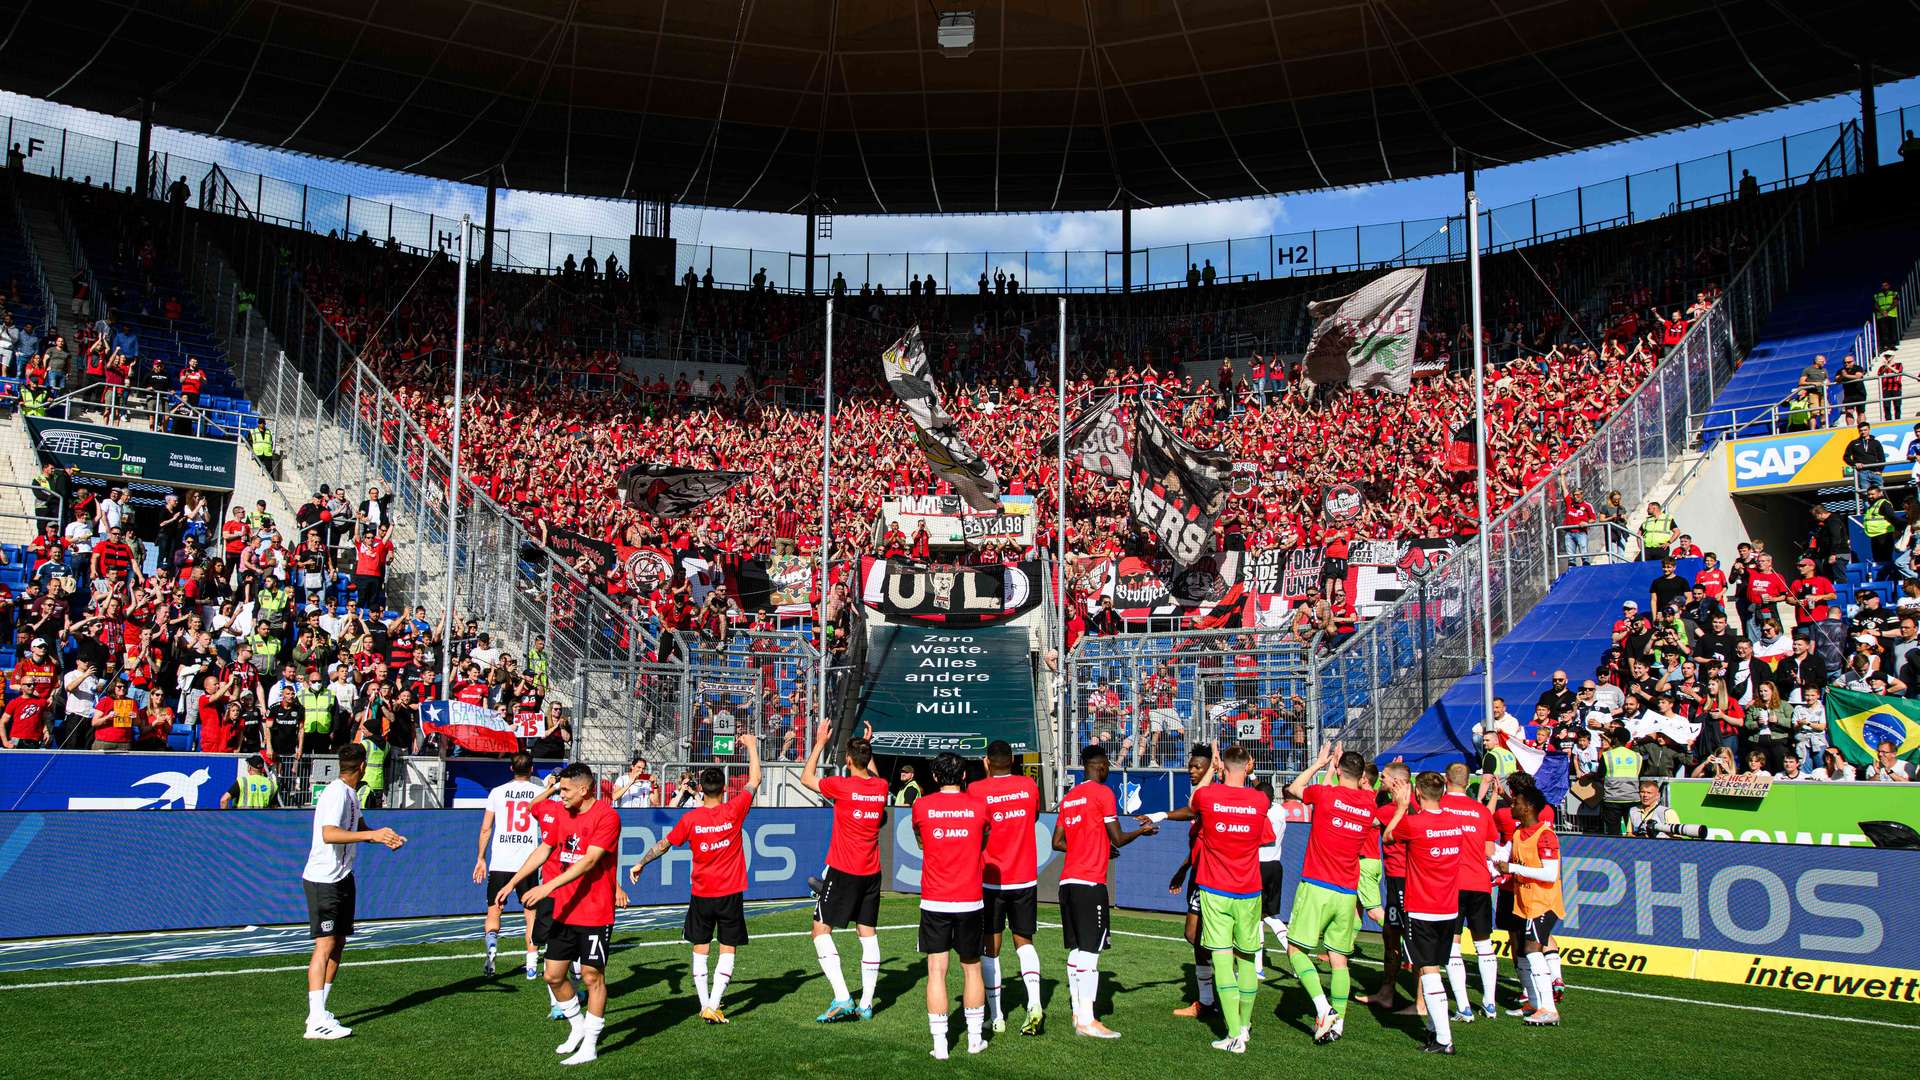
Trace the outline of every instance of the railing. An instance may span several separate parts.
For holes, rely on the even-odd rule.
[[[236,414],[228,413],[219,416],[212,410],[189,404],[177,393],[134,386],[99,383],[94,385],[69,390],[49,400],[47,415],[74,421],[93,422],[109,425],[125,425],[134,421],[144,421],[149,430],[171,434],[232,441],[245,433]],[[79,414],[82,408],[97,410],[98,415],[91,417]]]
[[[1118,292],[1130,258],[1135,290],[1185,287],[1189,267],[1211,261],[1221,279],[1270,279],[1380,267],[1454,261],[1464,256],[1464,222],[1452,216],[1118,251],[1013,251],[819,254],[814,257],[814,290],[822,293],[839,273],[856,293],[863,282],[904,293],[913,277],[933,274],[947,293],[974,293],[979,275],[1003,270],[1021,281],[1024,292]],[[1488,253],[1524,247],[1790,188],[1814,172],[1843,128],[1834,125],[1489,209],[1482,230]],[[233,167],[257,152],[236,146],[230,158],[211,163],[156,149],[157,199],[181,175],[193,183],[218,167],[224,175],[224,191],[201,206],[223,213],[243,205],[249,217],[325,235],[387,239],[416,254],[444,250],[458,229],[458,214],[423,212],[364,195],[339,192]],[[22,144],[28,172],[133,190],[139,173],[134,145],[9,116],[5,145]],[[575,207],[621,234],[497,229],[493,265],[538,273],[557,273],[568,261],[628,251],[627,203],[581,199]],[[713,275],[717,286],[745,289],[762,267],[775,291],[800,291],[807,278],[806,254],[781,250],[678,244],[674,276],[689,266]],[[1920,123],[1920,110],[1901,108],[1879,114],[1880,147],[1871,148],[1881,160],[1896,161],[1901,132]],[[419,179],[438,194],[451,185],[477,214],[484,189]],[[367,172],[366,183],[391,189],[392,175]],[[514,192],[500,193],[510,207]]]
[[[1852,175],[1860,169],[1859,132],[1848,124],[1793,195],[1789,204],[1714,305],[1667,354],[1632,398],[1580,449],[1498,515],[1489,526],[1491,624],[1497,641],[1547,594],[1562,566],[1555,534],[1568,490],[1621,491],[1626,506],[1642,506],[1673,464],[1696,448],[1687,422],[1698,407],[1712,400],[1777,298],[1784,295],[1832,212],[1833,193],[1813,180]],[[1465,675],[1481,660],[1478,546],[1464,544],[1419,590],[1369,622],[1316,667],[1316,725],[1367,756],[1377,755],[1415,723],[1446,684]]]

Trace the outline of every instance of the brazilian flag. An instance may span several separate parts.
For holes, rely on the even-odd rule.
[[[1825,696],[1828,741],[1852,764],[1865,765],[1874,762],[1880,743],[1892,742],[1896,756],[1920,767],[1920,701],[1831,688]]]

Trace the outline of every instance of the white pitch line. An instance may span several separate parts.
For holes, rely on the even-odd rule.
[[[1776,1008],[1696,999],[1634,991],[1569,984],[1568,988],[1585,993],[1598,993],[1661,1002],[1703,1006],[1824,1021],[1836,1021],[1904,1030],[1920,1030],[1920,1026],[1875,1019],[1812,1013]],[[1117,930],[1109,930],[1110,935],[1186,944],[1186,938]],[[1373,967],[1381,966],[1380,962],[1364,958],[1354,958],[1349,962]]]
[[[307,964],[296,965],[113,977],[98,979],[83,979],[0,984],[0,991],[6,991],[120,984],[271,973],[281,974],[307,971]],[[341,967],[350,968],[482,959],[487,954],[479,953],[342,962]],[[669,940],[621,943],[611,947],[611,951],[650,947],[685,946],[684,940]],[[752,934],[754,940],[811,936],[809,930]],[[875,929],[891,931],[917,929],[918,923],[882,926]]]

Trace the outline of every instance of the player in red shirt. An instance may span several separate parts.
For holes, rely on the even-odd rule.
[[[598,784],[590,767],[577,762],[560,769],[557,793],[569,816],[556,820],[524,864],[495,895],[495,904],[502,907],[521,882],[556,853],[562,870],[523,895],[522,904],[536,908],[551,897],[553,922],[548,935],[544,977],[570,1027],[570,1035],[556,1050],[568,1066],[597,1059],[597,1040],[604,1023],[607,993],[605,969],[616,903],[615,888],[620,823],[612,804],[598,798]],[[578,959],[586,998],[584,1013],[580,1007],[580,998],[568,976],[570,963]]]
[[[1194,1001],[1172,1011],[1175,1017],[1202,1018],[1209,1015],[1216,1009],[1215,978],[1211,954],[1201,943],[1200,899],[1193,875],[1194,851],[1198,842],[1198,824],[1189,826],[1188,841],[1188,856],[1169,883],[1169,894],[1185,888],[1187,907],[1184,931],[1186,940],[1193,948],[1197,994]],[[1215,760],[1213,747],[1196,745],[1191,748],[1187,764],[1192,789],[1197,790],[1215,770]]]
[[[995,1034],[1006,1030],[1001,1001],[1000,958],[1004,931],[1012,932],[1027,1000],[1027,1017],[1021,1029],[1022,1035],[1036,1036],[1042,1033],[1044,1021],[1040,993],[1040,964],[1036,946],[1038,858],[1034,828],[1041,803],[1038,786],[1030,777],[1015,773],[1012,746],[1002,739],[988,745],[985,759],[988,776],[969,785],[967,793],[980,797],[988,806],[990,825],[983,882],[985,943],[982,962],[989,1021]]]
[[[989,810],[982,797],[962,790],[966,765],[957,755],[946,751],[933,760],[930,771],[936,790],[915,800],[911,809],[912,826],[922,854],[919,951],[925,955],[928,979],[926,997],[932,1044],[931,1056],[938,1060],[948,1059],[948,952],[958,953],[963,972],[963,1009],[968,1037],[968,1054],[984,1051],[985,988],[980,962],[984,938],[984,889]]]
[[[870,735],[850,738],[846,747],[847,776],[819,777],[819,765],[831,737],[831,720],[822,723],[804,764],[801,781],[803,786],[822,795],[833,807],[833,824],[825,870],[817,890],[812,932],[817,958],[835,996],[817,1020],[824,1023],[848,1019],[870,1020],[880,965],[880,952],[876,935],[882,879],[878,847],[889,798],[889,784],[873,768]],[[862,992],[857,1008],[850,996],[831,931],[855,924],[861,947]]]
[[[1110,1040],[1120,1036],[1095,1018],[1099,956],[1110,944],[1110,900],[1107,886],[1110,854],[1140,836],[1156,833],[1159,825],[1143,818],[1140,829],[1125,833],[1118,824],[1118,806],[1112,790],[1106,784],[1110,764],[1104,747],[1092,743],[1080,753],[1085,780],[1068,791],[1061,801],[1052,846],[1055,851],[1064,852],[1058,893],[1064,944],[1067,951],[1068,980],[1076,1034]]]
[[[1433,1038],[1422,1048],[1427,1053],[1454,1054],[1446,986],[1440,973],[1445,964],[1458,917],[1460,862],[1481,850],[1482,839],[1478,826],[1440,810],[1447,783],[1439,773],[1422,772],[1411,787],[1395,792],[1396,811],[1382,834],[1385,840],[1404,842],[1407,862],[1406,910],[1410,929],[1408,947],[1410,963],[1416,968]],[[1413,812],[1412,803],[1417,799],[1419,811]]]
[[[1345,751],[1342,743],[1324,744],[1314,763],[1287,787],[1287,797],[1306,803],[1312,815],[1307,849],[1288,927],[1289,964],[1310,995],[1317,1013],[1315,1042],[1337,1041],[1343,1031],[1344,1013],[1351,989],[1348,961],[1358,929],[1357,899],[1361,858],[1369,854],[1374,834],[1375,796],[1361,785],[1367,765],[1358,753]],[[1329,954],[1331,1002],[1324,991],[1312,956],[1323,949]],[[1337,763],[1337,782],[1331,786],[1310,781],[1331,763]]]
[[[1468,992],[1465,963],[1461,952],[1458,930],[1465,929],[1474,942],[1482,994],[1482,1013],[1489,1021],[1498,1015],[1495,994],[1498,972],[1498,960],[1491,937],[1493,926],[1490,861],[1493,856],[1496,836],[1493,815],[1486,805],[1466,793],[1470,772],[1465,762],[1454,762],[1445,773],[1446,790],[1441,799],[1441,811],[1475,828],[1478,839],[1460,859],[1458,923],[1451,941],[1447,973],[1456,1008],[1453,1020],[1468,1025],[1475,1019]],[[1493,785],[1486,787],[1490,798]]]
[[[686,843],[691,854],[690,901],[684,924],[684,939],[692,945],[692,971],[703,1018],[710,1024],[728,1024],[720,1005],[733,971],[736,949],[749,941],[743,904],[747,878],[745,821],[763,776],[756,736],[742,733],[737,741],[749,764],[746,784],[729,797],[725,772],[716,766],[702,769],[698,778],[703,804],[684,813],[665,837],[655,843],[629,873],[630,881],[638,882],[642,870],[672,847]],[[714,964],[709,985],[708,952],[717,936],[720,954]]]
[[[1258,857],[1259,849],[1276,838],[1267,814],[1271,799],[1247,784],[1253,757],[1244,747],[1233,746],[1220,755],[1222,784],[1213,784],[1211,771],[1194,791],[1189,806],[1169,813],[1168,820],[1195,820],[1199,837],[1193,850],[1194,878],[1202,909],[1202,943],[1211,953],[1214,970],[1222,976],[1218,991],[1227,1037],[1212,1043],[1213,1048],[1235,1053],[1245,1053],[1259,980],[1255,968],[1255,954],[1263,945],[1260,901],[1263,882]]]

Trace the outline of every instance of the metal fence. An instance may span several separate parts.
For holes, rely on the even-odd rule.
[[[1780,220],[1757,243],[1745,266],[1726,284],[1723,296],[1669,353],[1636,393],[1584,446],[1498,516],[1488,528],[1493,636],[1502,637],[1547,594],[1565,561],[1556,556],[1564,495],[1577,487],[1591,493],[1619,491],[1630,511],[1641,508],[1668,477],[1669,467],[1700,448],[1689,426],[1689,416],[1713,400],[1776,301],[1784,296],[1834,213],[1834,191],[1813,181],[1855,174],[1861,163],[1858,132],[1849,126],[1833,144]],[[1329,735],[1370,756],[1378,754],[1404,733],[1451,682],[1469,673],[1484,653],[1479,635],[1479,547],[1468,542],[1414,594],[1366,624],[1315,669],[1320,698],[1316,716]]]
[[[1258,771],[1299,770],[1310,759],[1315,731],[1309,722],[1316,692],[1308,648],[1281,631],[1208,630],[1195,632],[1090,636],[1080,639],[1066,663],[1069,704],[1058,733],[1065,767],[1077,765],[1077,749],[1097,743],[1105,747],[1115,768],[1180,767],[1193,747],[1233,743],[1252,749]]]

